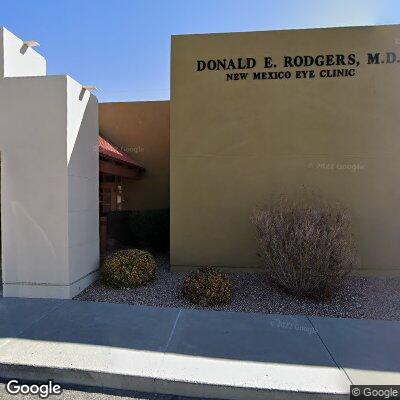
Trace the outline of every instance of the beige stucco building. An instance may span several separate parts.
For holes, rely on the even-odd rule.
[[[96,98],[84,87],[68,76],[46,76],[46,60],[31,47],[3,28],[0,32],[0,114],[2,270],[5,296],[40,297],[72,297],[97,278],[99,255],[99,214],[111,211],[171,209],[171,267],[176,271],[207,265],[238,271],[254,271],[262,268],[256,253],[255,232],[250,220],[254,207],[265,204],[272,194],[291,193],[304,185],[334,201],[339,201],[351,210],[361,255],[359,274],[385,276],[400,275],[400,219],[396,210],[399,202],[400,99],[397,89],[400,79],[400,26],[365,27],[173,36],[172,41],[171,78],[171,101],[104,103],[98,106]],[[100,133],[100,160],[98,149]]]
[[[122,177],[123,199],[121,210],[169,209],[169,198],[170,174],[169,170],[170,148],[170,110],[169,101],[148,101],[142,102],[99,103],[99,125],[101,134],[105,137],[122,151],[127,154],[146,169],[139,179],[134,179],[130,177]]]
[[[400,26],[363,27],[175,36],[172,40],[171,106],[171,263],[174,271],[200,265],[212,265],[233,270],[253,270],[261,267],[256,254],[255,233],[250,219],[254,206],[265,204],[273,193],[291,192],[303,184],[318,191],[333,201],[340,201],[351,210],[361,253],[361,267],[357,273],[379,275],[400,275],[400,218],[397,210],[400,199],[400,134],[400,97],[398,91],[400,83]]]

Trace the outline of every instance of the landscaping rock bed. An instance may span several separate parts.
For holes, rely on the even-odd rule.
[[[266,280],[263,274],[234,273],[228,274],[233,284],[233,295],[231,304],[224,306],[216,306],[209,309],[215,310],[305,315],[317,316],[390,320],[400,320],[400,278],[375,278],[349,277],[338,291],[330,300],[319,301],[296,298],[284,292]],[[157,269],[155,281],[143,287],[132,289],[115,289],[108,287],[97,281],[77,296],[74,300],[120,303],[154,306],[188,308],[200,308],[193,305],[184,299],[181,294],[181,289],[183,274],[169,272],[169,255],[157,255]]]

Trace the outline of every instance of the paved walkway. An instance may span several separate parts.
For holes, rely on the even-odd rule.
[[[400,322],[221,312],[175,309],[63,300],[21,299],[4,298],[0,300],[0,376],[4,378],[21,378],[35,380],[53,379],[60,383],[64,383],[191,396],[233,399],[271,399],[348,398],[349,384],[400,384]]]

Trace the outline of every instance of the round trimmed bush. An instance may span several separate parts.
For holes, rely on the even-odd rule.
[[[136,249],[125,249],[117,251],[105,259],[102,266],[102,280],[107,285],[116,288],[133,288],[141,286],[155,279],[156,263],[154,257],[149,252]]]
[[[223,304],[230,302],[232,295],[232,286],[230,280],[222,273],[213,267],[202,267],[195,271],[185,275],[182,290],[183,296],[192,303],[201,306],[211,306]]]

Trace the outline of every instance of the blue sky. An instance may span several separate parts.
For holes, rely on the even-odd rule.
[[[263,30],[400,23],[400,2],[395,0],[307,0],[135,0],[1,0],[0,26],[4,26],[23,39],[37,39],[41,45],[39,50],[48,60],[48,74],[68,74],[83,84],[94,84],[101,90],[96,94],[100,101],[123,101],[169,99],[169,89],[170,35],[176,34]]]

